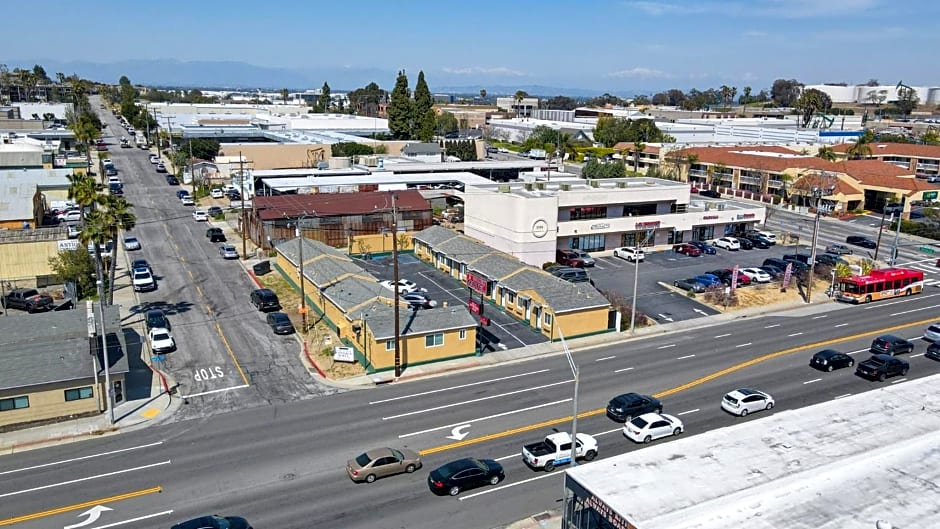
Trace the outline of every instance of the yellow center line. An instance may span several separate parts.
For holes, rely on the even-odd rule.
[[[693,380],[685,384],[653,394],[657,399],[673,395],[743,369],[777,358],[810,349],[814,349],[849,340],[886,333],[914,326],[929,324],[935,322],[936,318],[932,318],[843,337],[820,341],[809,344],[789,348],[764,355],[742,362]],[[426,449],[421,450],[417,453],[422,456],[480,443],[571,421],[573,417],[569,416],[549,420],[538,423],[498,432]],[[599,415],[607,413],[605,407],[578,413],[578,419]]]
[[[162,488],[158,486],[147,489],[140,490],[123,494],[76,504],[61,507],[49,510],[7,519],[0,520],[0,526],[7,526],[22,522],[55,515],[103,504],[105,503],[125,500],[156,493],[162,492]]]
[[[240,364],[228,342],[218,322],[216,320],[215,325],[218,333],[241,378],[246,386],[250,384]]]

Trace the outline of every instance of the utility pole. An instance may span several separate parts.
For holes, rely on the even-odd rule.
[[[401,375],[401,357],[400,334],[399,279],[398,237],[397,196],[394,192],[391,195],[393,219],[392,220],[392,239],[393,261],[394,299],[393,303],[394,311],[394,333],[395,345],[394,368],[396,381]]]
[[[244,187],[243,184],[239,190],[239,196],[241,196],[241,211],[243,243],[243,258],[247,260],[248,259],[247,248],[247,243],[248,231],[246,211],[244,204]],[[239,172],[242,179],[244,178],[243,171],[244,171],[243,164],[243,159],[241,151],[239,151]]]
[[[901,202],[901,211],[898,212],[897,222],[895,236],[892,251],[890,263],[892,267],[896,266],[899,244],[900,233],[902,221],[903,210],[906,200],[902,195]]]
[[[192,188],[192,193],[195,201],[196,195],[196,181],[194,171],[194,164],[193,160],[191,140],[188,142],[189,154],[189,160],[190,172]]]
[[[307,327],[307,314],[308,310],[306,304],[304,270],[304,261],[303,252],[304,240],[301,226],[301,222],[309,216],[305,210],[298,220],[296,226],[296,235],[298,239],[299,278],[301,301],[300,311],[302,319],[302,332],[306,333]]]
[[[886,213],[883,209],[876,245],[875,252],[873,258],[874,261],[877,261],[880,249],[881,239],[884,227]],[[894,217],[894,213],[891,214],[891,221]]]

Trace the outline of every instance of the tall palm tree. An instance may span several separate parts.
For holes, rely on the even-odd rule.
[[[874,135],[870,130],[866,130],[866,132],[857,139],[856,142],[851,145],[847,148],[846,153],[850,159],[858,160],[868,156],[871,156],[873,152],[870,144],[873,140]]]
[[[519,90],[515,93],[514,97],[517,107],[517,114],[519,113],[518,108],[520,106],[521,106],[523,100],[528,97],[528,95],[525,91],[521,90]]]
[[[643,142],[639,140],[635,140],[633,143],[634,151],[633,157],[634,167],[634,173],[638,173],[638,167],[640,155],[644,150],[646,146]]]
[[[67,197],[81,207],[82,222],[85,218],[85,209],[97,203],[103,186],[95,181],[92,177],[83,172],[76,172],[68,176],[70,185]]]
[[[132,206],[123,196],[109,195],[103,195],[100,201],[105,208],[104,217],[108,223],[108,234],[112,242],[113,254],[116,255],[119,233],[123,231],[128,231],[133,229],[136,224],[136,216],[131,212]],[[112,257],[110,260],[108,273],[109,277],[107,299],[107,305],[113,304],[113,287],[115,283],[116,269],[116,260]]]
[[[834,150],[828,146],[824,146],[819,149],[817,153],[817,157],[831,162],[836,160],[836,154]]]
[[[91,245],[93,250],[95,266],[96,267],[97,293],[100,301],[104,301],[104,272],[101,251],[101,247],[109,241],[109,227],[108,222],[102,210],[93,210],[86,215],[82,230],[79,234],[79,241],[84,245]]]
[[[87,167],[91,168],[91,146],[100,133],[96,125],[86,114],[81,114],[75,122],[69,125],[78,143],[84,147],[86,155]],[[105,175],[102,172],[101,177],[103,184]]]

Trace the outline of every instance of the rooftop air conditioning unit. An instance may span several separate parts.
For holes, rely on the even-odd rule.
[[[498,187],[498,192],[503,193],[510,193],[511,189],[510,185],[508,184],[500,184]]]
[[[536,188],[540,190],[545,190],[546,188],[546,183],[544,182],[536,182]]]
[[[571,184],[569,183],[562,183],[559,185],[559,189],[563,191],[570,191],[571,189]]]
[[[589,185],[594,188],[598,188],[600,187],[600,183],[599,180],[595,179],[591,179],[590,181],[589,179]]]
[[[534,184],[531,182],[527,182],[523,184],[526,191],[530,191],[530,192],[534,190]]]
[[[618,181],[616,184],[617,188],[621,188],[622,189],[627,188],[627,182],[623,181]]]

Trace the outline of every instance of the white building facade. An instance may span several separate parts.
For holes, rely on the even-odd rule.
[[[510,254],[529,264],[537,266],[554,261],[557,249],[579,249],[593,254],[609,255],[615,247],[642,246],[650,250],[666,250],[678,243],[696,240],[711,240],[765,222],[765,209],[759,206],[697,197],[693,200],[687,183],[648,178],[621,179],[565,181],[557,182],[545,181],[466,187],[464,194],[464,233],[491,247]]]
[[[876,104],[884,104],[897,101],[899,97],[898,92],[900,87],[896,85],[889,85],[869,86],[865,85],[845,86],[817,85],[807,85],[804,89],[815,89],[825,93],[831,98],[833,103]],[[920,103],[933,105],[940,104],[940,87],[930,86],[911,86],[916,94]]]

